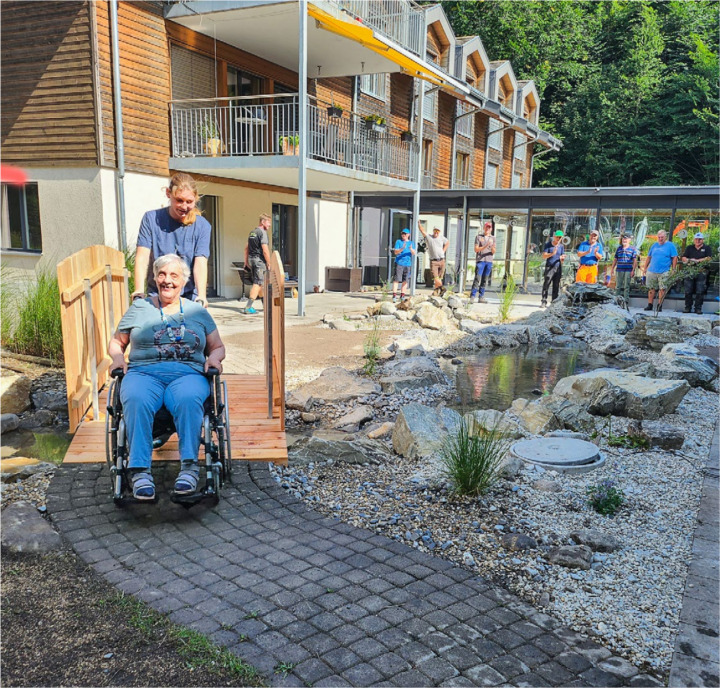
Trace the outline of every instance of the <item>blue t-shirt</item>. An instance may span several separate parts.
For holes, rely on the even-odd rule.
[[[616,269],[619,272],[628,272],[632,271],[633,262],[638,255],[638,253],[634,246],[630,246],[626,249],[621,246],[616,249],[615,258],[617,260]]]
[[[649,272],[662,274],[669,271],[672,266],[672,259],[678,256],[677,250],[674,244],[667,240],[664,244],[655,243],[651,246],[648,254],[650,261],[648,268]]]
[[[410,240],[403,242],[400,238],[395,243],[394,250],[402,249],[401,252],[396,255],[395,260],[397,265],[404,266],[411,266],[412,258],[411,248],[416,249],[415,243]]]
[[[555,247],[552,243],[552,241],[547,241],[543,249],[543,253],[555,251],[554,255],[552,255],[546,259],[546,267],[551,267],[555,265],[560,262],[560,258],[564,253],[564,246],[561,240]]]
[[[170,315],[166,314],[170,332],[161,317],[160,309],[155,306],[151,297],[144,299],[135,299],[118,324],[118,331],[130,335],[129,368],[167,361],[185,362],[199,372],[204,372],[206,337],[217,329],[211,315],[200,304],[184,299],[182,300],[184,324],[179,311]]]
[[[580,265],[597,265],[598,259],[595,254],[595,250],[593,248],[593,252],[581,257],[580,260]],[[578,252],[587,251],[590,249],[590,241],[584,241],[578,246],[577,250]],[[595,247],[599,249],[600,256],[603,257],[603,252],[602,245],[596,243]]]
[[[152,271],[153,262],[162,255],[177,254],[186,261],[192,271],[182,295],[187,299],[198,295],[192,273],[195,257],[209,258],[211,226],[207,220],[199,215],[191,225],[184,225],[171,217],[167,207],[146,212],[142,219],[136,246],[149,248],[151,253],[147,282],[147,294],[157,294],[157,288]],[[136,285],[136,288],[141,289],[143,285]]]

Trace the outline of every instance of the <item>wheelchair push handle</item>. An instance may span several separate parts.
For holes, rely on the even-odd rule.
[[[215,377],[220,375],[220,373],[219,369],[211,366],[212,367],[209,367],[205,374],[206,374],[206,376],[210,378]]]
[[[122,368],[118,368],[111,370],[110,375],[112,378],[121,380],[124,376],[125,373]]]

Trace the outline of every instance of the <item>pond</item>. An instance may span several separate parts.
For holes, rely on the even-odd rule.
[[[13,432],[4,433],[2,437],[2,457],[18,456],[38,459],[50,463],[61,464],[73,437],[69,433],[37,432],[26,430],[18,430]]]
[[[455,379],[459,399],[456,405],[457,410],[487,409],[506,410],[516,398],[532,399],[552,390],[557,382],[562,378],[604,367],[621,368],[633,364],[599,354],[587,349],[562,347],[558,348],[536,349],[521,348],[501,351],[494,350],[482,351],[461,357],[462,363],[454,366],[447,360],[442,363],[443,370],[451,379]]]

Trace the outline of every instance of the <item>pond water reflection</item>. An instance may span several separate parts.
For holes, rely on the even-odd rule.
[[[455,379],[459,400],[458,409],[496,409],[502,411],[510,407],[514,399],[521,398],[532,399],[543,393],[550,392],[561,378],[604,367],[621,368],[632,364],[582,348],[532,349],[519,348],[505,351],[485,351],[463,357],[461,365],[451,365],[449,361],[443,362],[444,373]]]
[[[2,457],[19,456],[37,459],[51,463],[61,464],[73,437],[69,433],[35,432],[27,430],[19,430],[14,432],[4,433],[2,437]]]

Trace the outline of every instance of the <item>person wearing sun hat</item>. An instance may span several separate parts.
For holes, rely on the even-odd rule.
[[[694,309],[696,314],[702,314],[702,307],[706,288],[707,272],[704,270],[698,272],[694,277],[685,277],[684,282],[685,304],[684,313],[690,313],[693,305],[693,296],[694,298]],[[712,252],[709,246],[704,244],[704,235],[701,233],[695,233],[693,240],[693,244],[686,247],[681,260],[684,265],[696,265],[709,263],[712,257]]]
[[[594,229],[590,231],[589,239],[581,243],[577,249],[577,254],[580,258],[580,265],[576,274],[576,283],[582,283],[593,284],[597,283],[598,263],[604,256],[601,246],[598,241],[599,237],[599,232]]]
[[[544,245],[542,257],[546,260],[541,300],[541,306],[546,308],[550,285],[552,285],[552,301],[558,298],[560,282],[562,274],[562,266],[565,259],[563,239],[564,234],[562,230],[557,230],[554,234],[553,238]]]

